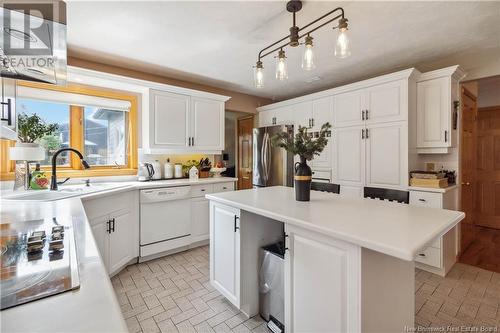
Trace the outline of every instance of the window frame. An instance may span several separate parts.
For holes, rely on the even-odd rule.
[[[136,95],[132,95],[125,92],[104,89],[80,85],[69,84],[66,86],[58,86],[41,83],[17,80],[17,85],[27,87],[68,93],[72,93],[129,101],[131,106],[126,119],[127,144],[126,149],[126,164],[118,166],[110,165],[101,166],[95,165],[86,170],[81,166],[80,159],[74,154],[70,154],[70,166],[58,166],[58,177],[70,177],[74,178],[125,175],[133,175],[137,174],[138,154],[137,121],[137,115],[138,99]],[[85,150],[84,143],[84,107],[78,106],[70,105],[70,146],[82,152],[82,154]],[[15,177],[15,162],[9,160],[8,155],[9,147],[14,146],[16,141],[6,140],[0,140],[0,180],[13,180]],[[51,171],[51,166],[43,166],[42,169],[47,172]]]

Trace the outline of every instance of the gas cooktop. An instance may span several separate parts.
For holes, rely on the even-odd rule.
[[[36,220],[14,223],[0,224],[1,273],[0,284],[2,310],[11,307],[78,288],[80,284],[79,279],[75,242],[71,217],[62,219],[56,218],[41,220]]]

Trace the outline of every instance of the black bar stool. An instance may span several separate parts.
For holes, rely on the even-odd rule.
[[[312,182],[311,185],[311,190],[318,191],[333,193],[339,194],[340,192],[340,185],[336,184],[328,183],[316,182]]]
[[[394,201],[401,203],[409,204],[409,192],[405,191],[390,189],[380,188],[368,187],[364,187],[364,197],[367,198]]]

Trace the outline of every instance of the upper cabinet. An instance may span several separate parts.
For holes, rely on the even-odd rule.
[[[282,107],[267,111],[268,112],[259,113],[259,127],[264,127],[278,125],[289,125],[294,123],[294,111],[292,107],[288,106],[284,106]]]
[[[145,153],[166,153],[185,152],[216,153],[224,150],[224,101],[229,98],[222,96],[212,95],[216,98],[211,98],[195,96],[173,92],[150,89],[149,94],[149,112],[143,112],[143,139],[142,148]]]
[[[363,108],[363,102],[364,90],[356,90],[338,94],[334,96],[334,126],[339,127],[354,126],[362,124],[364,117],[362,116]]]
[[[421,75],[417,83],[417,153],[448,153],[450,148],[455,146],[457,139],[457,126],[458,112],[457,107],[459,98],[458,91],[458,83],[466,74],[457,66],[453,66],[447,68],[425,73]]]

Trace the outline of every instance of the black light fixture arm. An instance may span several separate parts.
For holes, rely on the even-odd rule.
[[[300,32],[309,27],[338,11],[341,13],[325,22],[310,30],[298,36],[298,40],[306,36],[332,22],[338,19],[344,19],[344,11],[342,7],[338,7],[327,13],[322,16],[298,29],[297,31]],[[266,47],[261,50],[258,55],[258,61],[270,54],[271,54],[285,47],[290,45],[290,42],[280,44],[284,41],[291,38],[293,34],[289,34],[281,39]],[[295,12],[293,12],[293,25],[295,28]],[[270,50],[269,49],[279,44],[280,45]]]

